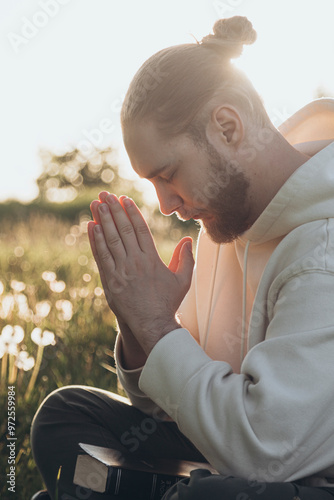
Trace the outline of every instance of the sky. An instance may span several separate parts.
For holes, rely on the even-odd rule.
[[[244,49],[243,56],[235,62],[248,76],[261,96],[273,123],[277,126],[297,110],[315,98],[316,91],[320,86],[327,96],[334,96],[334,32],[333,28],[334,0],[167,0],[97,0],[0,0],[0,135],[1,139],[0,188],[0,203],[10,198],[28,202],[37,196],[36,180],[42,171],[39,150],[46,149],[59,154],[76,147],[89,149],[94,145],[115,147],[125,175],[132,175],[131,168],[123,145],[119,121],[120,106],[130,81],[141,64],[155,52],[168,46],[195,41],[192,35],[199,39],[211,32],[214,23],[218,18],[243,15],[248,17],[258,34],[256,43]]]

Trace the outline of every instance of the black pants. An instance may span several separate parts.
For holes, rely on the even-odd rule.
[[[77,454],[83,451],[78,447],[79,442],[118,449],[124,452],[141,452],[151,456],[205,462],[205,458],[179,430],[174,422],[162,422],[146,415],[127,403],[125,399],[107,391],[83,386],[70,386],[55,391],[47,397],[34,417],[31,433],[31,441],[34,459],[41,473],[51,497],[54,500],[58,470],[62,465],[61,484],[58,494],[58,500],[87,499],[91,500],[111,498],[103,494],[92,492],[88,496],[84,495],[81,488],[72,483]],[[334,490],[301,486],[295,483],[262,483],[252,484],[244,479],[214,475],[205,470],[195,470],[189,479],[183,480],[169,490],[163,500],[292,500],[296,497],[302,500],[330,500],[334,498]]]

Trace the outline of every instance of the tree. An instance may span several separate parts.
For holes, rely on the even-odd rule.
[[[161,214],[157,205],[148,207],[143,204],[143,192],[139,190],[135,181],[123,178],[120,174],[115,151],[111,147],[103,149],[95,149],[87,158],[77,149],[59,155],[43,149],[40,153],[43,167],[43,172],[37,180],[39,195],[36,202],[43,205],[62,205],[57,209],[57,213],[68,214],[70,219],[74,213],[89,213],[89,205],[91,200],[97,197],[99,191],[104,190],[111,191],[117,195],[125,194],[134,199],[148,222],[153,234],[160,239],[166,239],[173,243],[186,234],[196,237],[198,229],[194,221],[180,222],[176,216],[166,217]]]
[[[96,191],[110,188],[110,183],[114,192],[118,192],[124,188],[132,193],[134,189],[134,183],[121,177],[119,173],[119,167],[116,161],[115,151],[111,147],[100,150],[96,148],[88,157],[84,157],[78,149],[73,150],[61,155],[56,154],[46,150],[41,150],[40,155],[43,167],[43,172],[37,180],[39,191],[38,200],[56,203],[70,202],[76,199],[78,196],[87,194],[87,191]]]

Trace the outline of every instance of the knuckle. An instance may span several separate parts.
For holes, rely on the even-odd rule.
[[[121,241],[118,235],[112,235],[114,236],[109,236],[106,240],[107,245],[110,249],[110,247],[115,247],[120,245]]]
[[[110,253],[109,253],[105,251],[103,252],[102,252],[100,256],[101,262],[105,264],[105,263],[109,263],[111,261],[111,257]]]
[[[127,225],[122,226],[120,229],[121,232],[126,235],[130,235],[133,234],[134,230],[133,231],[133,226],[129,224],[125,224]]]
[[[144,234],[143,235],[148,233],[148,229],[146,225],[142,223],[143,224],[138,224],[137,228],[137,232],[140,234]]]

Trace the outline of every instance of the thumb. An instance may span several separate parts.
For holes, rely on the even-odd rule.
[[[179,265],[180,255],[181,248],[182,248],[185,242],[189,241],[190,243],[192,242],[192,238],[188,236],[186,236],[181,239],[178,243],[173,252],[173,254],[168,266],[169,270],[171,270],[174,274],[177,270]]]
[[[176,274],[182,286],[189,288],[191,283],[193,268],[195,263],[192,251],[192,241],[188,240],[183,245],[181,249],[179,259],[179,263],[175,274]]]

